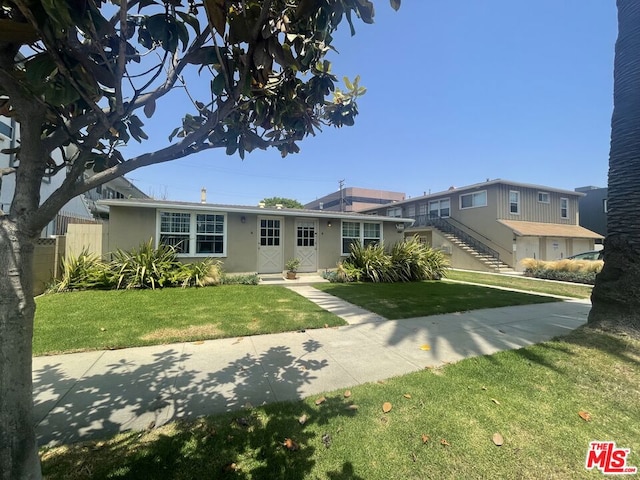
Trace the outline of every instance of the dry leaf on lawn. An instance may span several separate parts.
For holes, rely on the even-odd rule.
[[[358,410],[358,405],[354,404],[352,404],[345,407],[346,410]]]
[[[237,464],[234,462],[229,464],[228,464],[224,467],[224,471],[228,473],[230,472],[234,472],[238,470]]]
[[[441,445],[446,446],[450,446],[450,443],[445,439],[441,439],[441,442],[440,440]]]
[[[421,437],[422,443],[425,444],[429,441],[430,437],[428,435],[424,434],[422,434]]]
[[[500,405],[500,403],[497,399],[493,398],[491,398],[491,401],[495,403],[496,405]]]
[[[402,396],[407,399],[411,399],[413,397],[409,394],[407,393]]]
[[[497,446],[502,446],[504,442],[504,440],[501,434],[497,432],[493,434],[492,439],[493,443]]]
[[[584,411],[580,411],[578,414],[583,420],[587,421],[591,421],[591,416],[589,412]]]
[[[350,390],[346,390],[343,395],[344,395],[344,398],[348,398],[351,397],[352,394]]]
[[[286,438],[284,442],[283,441],[283,446],[287,448],[287,449],[291,451],[295,451],[299,449],[298,445],[295,441],[290,438]]]
[[[487,388],[486,386],[482,386],[481,388],[484,392],[485,390],[486,392]]]
[[[315,400],[315,405],[319,405],[325,402],[326,400],[327,399],[323,396]]]
[[[307,415],[305,414],[303,414],[298,420],[301,425],[304,425],[308,419]]]
[[[392,404],[389,402],[385,402],[382,407],[383,412],[386,413],[390,412],[392,409]]]

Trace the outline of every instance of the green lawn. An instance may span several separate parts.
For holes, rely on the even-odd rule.
[[[47,295],[37,298],[34,337],[34,355],[87,350],[107,349],[269,333],[347,324],[343,320],[286,288],[275,286],[222,285],[217,287],[155,290],[87,291]]]
[[[379,283],[356,283],[344,284],[340,283],[316,284],[316,288],[372,311],[389,319],[397,319],[505,306],[557,301],[553,298],[488,288],[479,286],[432,281],[426,282],[396,283],[391,284]]]
[[[496,275],[477,272],[450,270],[447,273],[447,279],[497,286],[517,289],[527,291],[549,294],[578,298],[590,298],[592,289],[592,285],[570,284],[559,282],[539,280],[519,276],[507,275]]]
[[[425,370],[383,382],[353,387],[349,398],[344,398],[344,391],[325,393],[326,401],[316,406],[314,397],[299,402],[275,404],[189,422],[183,421],[148,432],[133,432],[102,441],[42,450],[43,470],[47,479],[200,479],[288,479],[367,480],[442,479],[603,478],[599,471],[586,472],[584,465],[590,440],[615,441],[618,447],[631,449],[627,465],[640,466],[640,341],[580,330],[565,338],[519,350],[465,360],[439,369]],[[496,432],[503,437],[503,446],[496,446],[491,439]],[[282,444],[289,438],[299,448],[291,451]],[[392,410],[383,414],[383,402],[391,402]],[[579,416],[580,411],[588,413],[589,422]],[[304,425],[299,422],[301,416],[307,416]]]

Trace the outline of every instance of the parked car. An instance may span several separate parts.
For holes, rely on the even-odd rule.
[[[599,250],[597,251],[591,251],[582,253],[567,257],[568,260],[603,260],[603,250]]]

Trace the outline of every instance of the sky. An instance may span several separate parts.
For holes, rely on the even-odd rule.
[[[388,0],[374,0],[376,12],[374,25],[356,24],[356,35],[351,38],[346,21],[334,38],[338,53],[328,57],[338,78],[359,76],[368,93],[359,100],[359,113],[354,127],[328,128],[300,143],[301,153],[282,158],[277,150],[247,154],[244,160],[216,149],[173,162],[139,169],[127,175],[142,191],[159,199],[200,202],[200,188],[207,189],[207,203],[255,205],[263,198],[276,196],[296,199],[304,204],[337,190],[341,179],[346,187],[359,187],[404,192],[408,198],[497,178],[569,190],[588,185],[604,187],[607,183],[613,80],[613,57],[617,30],[614,0],[404,0],[398,13],[391,9]],[[145,129],[151,140],[126,148],[131,155],[167,146],[169,133],[179,124],[189,105],[178,95],[158,107]],[[195,76],[186,80],[193,91],[209,84],[209,79]]]

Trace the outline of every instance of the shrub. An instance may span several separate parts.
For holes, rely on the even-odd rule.
[[[583,260],[572,260],[544,261],[528,258],[521,260],[521,264],[525,267],[524,275],[531,277],[552,280],[566,281],[570,282],[579,283],[594,284],[596,275],[601,271],[604,262],[600,260],[595,261]]]
[[[255,273],[249,274],[240,274],[232,275],[221,273],[221,279],[220,283],[226,285],[234,284],[251,285],[258,285],[260,280],[259,276]]]
[[[116,288],[150,288],[154,289],[178,283],[175,279],[179,278],[178,271],[182,270],[182,265],[177,259],[177,253],[174,247],[161,244],[157,249],[152,247],[152,241],[150,240],[130,252],[119,250],[114,254],[114,259],[112,263],[112,268],[116,272],[117,280]]]
[[[349,258],[343,262],[343,267],[359,269],[362,273],[362,280],[374,282],[393,282],[398,280],[398,276],[392,264],[391,257],[385,252],[384,247],[380,244],[370,244],[365,247],[359,242],[353,242],[350,248],[351,252]]]
[[[418,236],[395,243],[391,250],[391,261],[394,269],[399,280],[404,281],[414,281],[439,279],[446,275],[446,270],[448,266],[447,260],[443,253],[433,249],[427,245],[420,242]]]
[[[222,279],[221,270],[221,262],[212,260],[208,258],[200,262],[181,264],[174,274],[171,283],[180,285],[184,288],[189,287],[201,287],[215,285],[219,285]]]
[[[89,253],[86,248],[76,257],[71,256],[63,260],[62,265],[63,269],[62,278],[54,283],[49,292],[61,292],[73,290],[100,289],[112,289],[116,282],[116,277],[110,269],[108,264],[102,261],[98,255]]]

